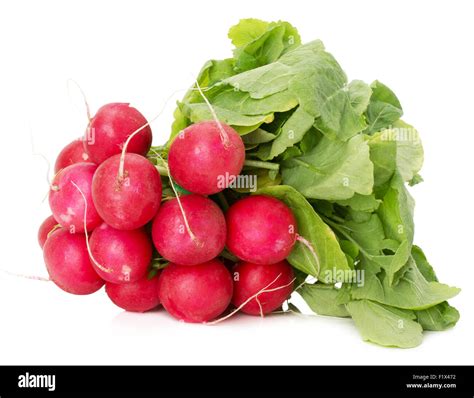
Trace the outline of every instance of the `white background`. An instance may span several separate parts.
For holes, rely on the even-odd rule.
[[[304,41],[320,38],[344,68],[350,79],[380,80],[394,89],[405,108],[405,119],[420,129],[427,158],[422,172],[425,182],[411,190],[417,201],[416,216],[416,242],[424,248],[441,281],[464,289],[452,302],[461,311],[461,320],[452,331],[427,334],[420,348],[405,350],[383,348],[362,342],[351,320],[320,317],[274,316],[263,319],[240,316],[218,326],[189,325],[174,321],[162,311],[141,315],[125,313],[110,303],[103,291],[88,297],[68,296],[52,284],[0,275],[0,364],[414,364],[473,364],[473,244],[472,183],[474,133],[472,123],[474,100],[472,41],[474,37],[473,10],[469,1],[271,1],[80,1],[13,1],[0,3],[0,113],[1,123],[0,268],[20,273],[46,275],[36,236],[38,224],[50,213],[45,200],[47,164],[32,152],[44,154],[52,163],[62,146],[83,133],[87,120],[79,93],[73,86],[68,94],[66,81],[73,77],[83,88],[93,111],[106,102],[129,101],[151,119],[175,90],[187,88],[205,60],[230,56],[231,45],[226,36],[228,28],[244,17],[287,20],[298,27]],[[169,132],[173,102],[153,125],[155,145],[164,142]]]

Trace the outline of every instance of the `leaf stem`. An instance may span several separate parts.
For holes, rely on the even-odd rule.
[[[250,160],[246,159],[244,162],[244,166],[251,167],[266,169],[278,171],[280,166],[276,163],[261,161],[254,160]]]

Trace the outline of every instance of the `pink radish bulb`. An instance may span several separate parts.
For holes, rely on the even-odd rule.
[[[69,293],[79,295],[85,295],[93,293],[101,288],[104,282],[95,271],[89,259],[85,235],[80,233],[73,234],[65,229],[61,229],[50,235],[45,244],[43,254],[49,276],[54,283],[63,290]]]
[[[217,317],[225,311],[231,300],[233,287],[231,274],[223,264],[216,259],[205,263],[192,266],[186,266],[170,263],[162,272],[159,279],[159,290],[160,300],[167,311],[174,317],[180,320],[197,323],[209,321]]]
[[[291,210],[281,201],[270,196],[256,195],[239,200],[230,207],[226,214],[227,228],[227,238],[226,245],[233,254],[242,260],[259,264],[271,264],[284,260],[290,253],[296,241],[297,233],[296,220]]]
[[[98,212],[105,222],[116,229],[127,230],[133,230],[141,227],[153,219],[161,203],[162,185],[160,176],[154,165],[143,156],[127,152],[124,157],[124,172],[122,178],[119,174],[119,170],[121,155],[115,155],[108,159],[99,166],[94,176],[92,186],[92,197]]]
[[[101,107],[90,121],[84,140],[85,150],[89,154],[91,161],[99,164],[114,155],[121,153],[123,146],[130,135],[143,126],[147,124],[147,120],[138,110],[126,103],[110,103]],[[145,156],[150,148],[152,140],[152,134],[150,126],[146,126],[130,140],[127,149],[128,152],[135,153]]]
[[[260,294],[251,300],[240,309],[246,314],[255,315],[267,314],[279,308],[290,295],[293,289],[293,282],[294,276],[292,268],[285,260],[277,263],[268,265],[243,262],[236,265],[233,269],[234,288],[232,302],[236,307],[240,307],[244,302],[262,290],[272,290]]]
[[[152,245],[151,241],[146,233],[143,229],[131,230],[117,230],[104,223],[94,230],[90,237],[89,244],[92,255],[91,260],[96,271],[106,282],[121,283],[134,282],[145,277],[149,265],[152,257]],[[104,271],[104,267],[108,272]]]
[[[52,215],[48,217],[47,217],[40,226],[38,232],[38,241],[41,248],[43,248],[46,241],[50,232],[54,230],[58,225],[58,223]]]
[[[184,130],[176,137],[171,145],[168,156],[168,162],[171,175],[181,187],[191,192],[204,195],[214,194],[223,190],[238,176],[242,169],[245,158],[245,149],[242,139],[234,129],[227,125],[221,123],[224,130],[224,135],[215,121],[206,121],[191,125]]]
[[[107,281],[105,289],[108,296],[113,303],[124,310],[132,312],[145,312],[155,308],[160,304],[158,287],[159,281],[159,274],[150,279],[144,277],[134,282],[122,284],[116,284],[108,282]]]
[[[54,170],[55,174],[66,167],[76,163],[89,162],[89,155],[86,153],[82,139],[76,139],[66,146],[62,150],[59,154],[56,160]]]
[[[94,163],[76,163],[61,170],[55,177],[52,183],[49,195],[49,203],[54,217],[59,224],[72,232],[84,232],[84,226],[85,202],[81,192],[84,194],[87,205],[87,215],[86,220],[87,230],[90,231],[102,223],[102,221],[93,203],[91,190],[93,177],[97,167]]]
[[[208,261],[218,256],[224,248],[226,237],[226,227],[225,218],[221,210],[211,199],[198,195],[192,194],[179,197],[189,226],[194,238],[188,233],[183,216],[176,198],[166,201],[160,208],[153,222],[152,231],[153,242],[159,253],[168,260],[183,265],[194,265]]]

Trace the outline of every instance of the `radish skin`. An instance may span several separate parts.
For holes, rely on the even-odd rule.
[[[126,103],[110,103],[101,107],[90,121],[88,128],[85,134],[84,147],[92,162],[99,164],[112,156],[120,153],[128,137],[135,131],[147,123],[146,119],[138,110]],[[131,139],[127,151],[131,153],[136,153],[145,156],[150,148],[152,140],[151,127],[147,126]]]
[[[159,280],[159,288],[160,300],[167,312],[177,319],[193,323],[200,323],[209,321],[217,317],[225,311],[231,300],[233,287],[231,274],[219,260],[215,259],[205,263],[192,266],[184,266],[171,263],[163,270]]]
[[[87,248],[85,235],[80,233],[73,234],[65,229],[61,229],[50,235],[44,246],[43,256],[50,278],[59,288],[69,293],[79,295],[85,295],[94,293],[102,287],[104,282],[96,272],[91,264]]]
[[[55,163],[54,170],[55,175],[62,169],[66,168],[66,167],[76,163],[86,162],[90,162],[89,156],[86,152],[84,148],[84,142],[80,139],[76,139],[62,149],[57,158]]]
[[[159,274],[150,279],[144,277],[134,282],[122,284],[116,284],[108,282],[107,281],[105,289],[108,296],[113,303],[124,310],[131,312],[145,312],[153,309],[160,305],[158,286],[159,288]]]
[[[294,276],[292,268],[285,260],[277,263],[269,265],[258,264],[246,262],[242,262],[234,266],[233,271],[234,286],[232,302],[236,307],[241,306],[246,300],[254,295],[267,286],[264,293],[260,294],[242,307],[241,311],[250,315],[264,315],[270,313],[279,308],[290,295],[293,290],[293,282]]]
[[[189,234],[185,226],[184,218],[176,198],[166,201],[160,208],[153,222],[152,233],[154,245],[160,254],[169,261],[183,265],[194,265],[209,261],[218,256],[224,248],[226,237],[226,227],[225,218],[219,207],[211,200],[199,195],[192,194],[179,197],[193,237]]]
[[[48,217],[47,217],[40,226],[38,232],[38,242],[41,248],[43,248],[46,241],[50,232],[54,230],[58,225],[58,223],[52,215]]]
[[[227,239],[226,244],[229,250],[241,260],[261,264],[270,264],[282,261],[289,255],[296,241],[297,235],[296,219],[290,209],[282,202],[272,197],[263,195],[253,195],[240,200],[233,204],[226,213],[227,229]]]
[[[190,192],[203,195],[214,194],[223,190],[238,176],[242,169],[245,158],[245,147],[239,134],[230,126],[220,123],[226,134],[227,143],[223,141],[221,129],[215,121],[206,121],[191,125],[185,129],[176,137],[171,145],[168,156],[168,162],[171,175],[179,185]]]
[[[120,154],[111,157],[99,166],[94,176],[92,186],[92,194],[93,200],[99,214],[108,225],[121,230],[132,230],[140,228],[153,219],[161,204],[162,185],[160,176],[157,170],[149,160],[137,154],[127,153],[125,157],[124,168],[124,178],[119,178],[118,173],[121,156]]]
[[[91,235],[89,240],[89,244],[92,256],[91,261],[96,271],[105,281],[115,283],[122,283],[135,282],[145,277],[149,265],[152,257],[152,246],[151,241],[146,232],[142,229],[133,230],[127,231],[115,229],[104,223],[94,230]]]
[[[86,222],[87,230],[91,231],[103,222],[97,211],[93,203],[91,190],[93,177],[97,167],[94,163],[76,163],[61,170],[54,178],[49,194],[49,202],[53,215],[57,222],[64,228],[69,229],[70,233],[79,232],[84,232],[84,218],[85,207],[84,197],[87,203],[87,209]],[[80,193],[77,187],[80,187]],[[85,195],[82,197],[81,192]]]

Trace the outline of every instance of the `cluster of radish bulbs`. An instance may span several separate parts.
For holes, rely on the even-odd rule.
[[[286,261],[297,239],[296,221],[290,209],[282,202],[272,197],[256,194],[237,201],[224,213],[211,196],[227,188],[218,185],[219,176],[229,175],[231,181],[241,172],[245,159],[245,147],[239,134],[229,126],[216,120],[197,123],[185,128],[172,142],[165,162],[169,176],[161,176],[156,166],[147,158],[152,142],[152,132],[144,116],[136,109],[125,103],[113,103],[104,106],[91,118],[84,138],[72,142],[61,151],[55,165],[55,174],[49,193],[49,202],[52,213],[41,225],[38,236],[49,276],[54,283],[68,293],[83,295],[96,292],[105,284],[106,293],[117,306],[129,311],[144,312],[161,305],[175,318],[188,322],[208,322],[237,311],[255,315],[267,314],[281,307],[293,290],[294,276],[292,268]],[[162,178],[169,178],[171,185],[180,187],[189,193],[162,198]],[[151,267],[152,259],[157,254],[167,261],[167,265],[158,271]],[[241,261],[230,265],[220,256],[225,248]]]

